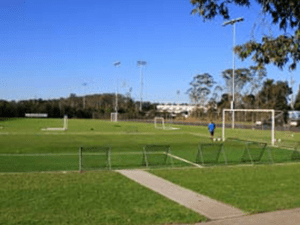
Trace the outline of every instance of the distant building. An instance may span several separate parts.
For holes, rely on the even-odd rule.
[[[179,104],[175,105],[167,104],[159,104],[158,106],[157,104],[157,109],[159,112],[163,112],[165,111],[172,114],[179,115],[177,114],[185,115],[186,117],[190,116],[191,112],[195,110],[197,106],[195,105]],[[207,108],[202,106],[198,106],[198,108],[203,108],[205,113],[207,110]]]
[[[288,111],[288,116],[289,124],[292,126],[298,126],[298,125],[300,122],[300,111]]]

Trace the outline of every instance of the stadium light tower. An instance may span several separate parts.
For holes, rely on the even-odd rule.
[[[116,89],[115,98],[116,99],[115,102],[115,112],[118,113],[118,78],[117,81],[117,85]],[[112,64],[116,67],[120,67],[121,63],[120,61],[117,61]],[[117,79],[117,76],[116,77]]]
[[[142,111],[142,107],[143,95],[143,66],[144,66],[148,63],[145,61],[137,61],[137,65],[141,67],[141,87],[140,100],[141,98],[140,103],[140,111]]]
[[[85,109],[85,102],[86,88],[85,88],[87,85],[87,83],[82,83],[83,88],[84,86],[84,91],[83,104],[83,109]]]
[[[232,94],[231,109],[234,109],[234,101],[235,91],[234,87],[235,71],[235,55],[234,51],[235,45],[235,25],[237,22],[241,22],[244,21],[244,18],[240,17],[241,18],[238,18],[224,22],[223,25],[224,26],[229,25],[233,25],[233,62],[232,79]],[[234,111],[232,111],[232,127],[234,130],[234,119],[235,121],[234,115]]]

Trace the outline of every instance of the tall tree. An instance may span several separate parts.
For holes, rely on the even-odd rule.
[[[192,101],[193,102],[194,102],[203,106],[206,103],[208,95],[211,93],[211,89],[215,83],[214,79],[213,79],[212,75],[208,74],[209,73],[205,73],[203,74],[198,74],[194,77],[192,82],[190,82],[191,88],[190,87],[187,91],[187,93]]]
[[[295,99],[294,108],[296,110],[300,110],[300,87],[299,89]]]
[[[263,36],[261,41],[250,40],[242,45],[236,46],[235,51],[242,60],[251,56],[252,56],[252,60],[257,63],[258,67],[263,67],[264,65],[272,63],[278,67],[281,68],[288,63],[290,58],[292,62],[288,65],[290,69],[295,69],[297,63],[300,59],[300,0],[254,0],[260,5],[262,14],[269,15],[272,19],[272,23],[278,27],[284,33],[276,37],[269,37],[265,35]],[[192,11],[193,14],[198,14],[205,20],[203,21],[214,19],[218,14],[226,20],[230,19],[230,7],[234,5],[242,7],[248,7],[255,1],[245,0],[189,0],[194,7]],[[287,30],[291,30],[293,34],[287,35],[286,33]]]
[[[240,93],[241,93],[245,85],[253,79],[253,75],[248,68],[242,68],[241,69],[237,69],[235,70],[234,83],[234,88],[235,92]],[[232,69],[227,69],[222,72],[222,76],[225,81],[226,85],[226,87],[229,93],[232,93],[233,83],[233,76]]]
[[[265,78],[267,73],[265,68],[259,68],[251,66],[250,68],[243,68],[237,69],[235,70],[234,85],[235,93],[238,100],[241,101],[242,96],[245,95],[256,95],[259,90],[260,89]],[[232,94],[233,83],[232,74],[232,69],[227,69],[222,72],[222,76],[225,81],[226,87],[228,93]]]
[[[292,90],[289,86],[287,82],[280,81],[274,82],[274,80],[269,79],[265,81],[261,90],[258,94],[256,99],[257,99],[258,108],[269,109],[285,110],[289,109],[288,102],[288,96],[292,94]]]

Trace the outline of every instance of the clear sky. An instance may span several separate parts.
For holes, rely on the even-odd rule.
[[[137,60],[144,60],[148,64],[143,68],[144,82],[143,101],[176,102],[189,102],[188,97],[185,93],[189,87],[189,83],[196,74],[203,73],[209,73],[214,76],[216,81],[222,85],[221,72],[226,69],[232,68],[232,53],[233,37],[232,26],[222,27],[223,20],[219,18],[204,23],[199,16],[191,15],[192,6],[188,0],[152,0],[148,1],[132,0],[116,0],[112,1],[98,0],[1,0],[0,8],[0,99],[11,100],[20,100],[36,98],[48,99],[66,97],[73,93],[79,96],[86,94],[109,93],[115,92],[118,83],[118,91],[123,94],[132,88],[132,97],[138,101],[140,97],[141,71],[137,64]],[[232,7],[232,18],[243,17],[246,21],[236,24],[236,43],[241,44],[251,39],[252,34],[259,39],[263,33],[270,34],[269,25],[262,24],[258,6],[254,5],[249,9]],[[273,66],[267,66],[268,77],[277,80],[290,80],[291,73],[286,69],[282,71]],[[253,64],[250,60],[242,62],[236,57],[236,68],[247,67]],[[299,81],[297,69],[293,74],[295,80],[294,91],[298,90]],[[121,67],[112,66],[115,61],[121,61]],[[272,32],[276,33],[276,29],[272,28]],[[179,89],[180,95],[176,94]]]

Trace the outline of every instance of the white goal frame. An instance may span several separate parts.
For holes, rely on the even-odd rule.
[[[222,140],[225,141],[225,112],[264,112],[271,113],[272,118],[271,133],[271,143],[273,147],[275,143],[275,110],[273,109],[223,109],[222,118]]]
[[[44,131],[64,131],[68,129],[68,117],[69,116],[65,115],[63,121],[64,119],[63,123],[63,127],[62,128],[56,127],[58,128],[52,128],[50,127],[41,129]]]
[[[118,113],[111,113],[111,122],[118,122]]]
[[[154,124],[156,129],[165,129],[164,122],[164,118],[162,117],[155,117],[154,120]],[[157,125],[157,121],[158,119],[162,120],[162,127],[158,127]]]

